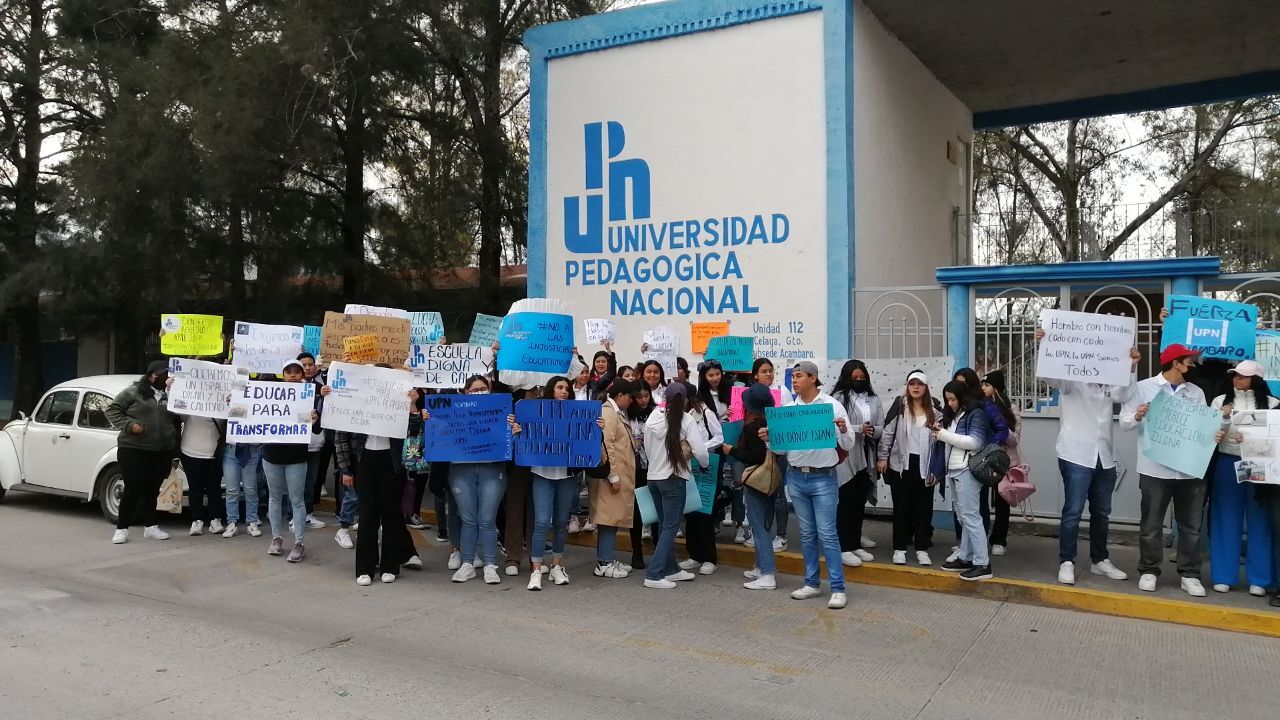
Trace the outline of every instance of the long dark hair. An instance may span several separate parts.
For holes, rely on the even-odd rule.
[[[1270,409],[1269,401],[1272,396],[1270,388],[1265,379],[1259,376],[1253,376],[1251,380],[1250,390],[1254,393],[1255,409],[1262,410]],[[1232,380],[1234,376],[1229,376],[1224,391],[1224,404],[1234,404],[1236,391]]]
[[[652,401],[652,393],[650,389],[642,383],[637,383],[638,389],[634,396],[636,400],[627,408],[627,415],[629,419],[643,422],[647,420],[655,407]],[[643,394],[648,394],[650,398],[649,402],[644,408],[640,407],[639,398]]]
[[[767,358],[762,357],[755,360],[752,365],[751,376],[753,381],[754,381],[761,367],[767,364],[776,371],[776,366]],[[775,376],[775,382],[778,380]]]
[[[926,424],[932,426],[936,420],[934,401],[931,395],[930,389],[927,383],[921,383],[924,387],[924,392],[920,399],[924,405],[924,414],[926,418]],[[902,414],[914,416],[913,401],[909,393],[910,375],[923,372],[919,369],[914,369],[908,375],[908,379],[901,397],[902,407]]]
[[[565,376],[553,376],[548,381],[544,387],[543,392],[544,399],[553,400],[555,387],[559,382],[563,381],[569,386],[570,394],[572,400],[574,383]]]
[[[700,363],[698,367],[698,378],[697,397],[706,407],[711,407],[713,398],[712,390],[707,379],[708,372],[712,370],[718,370],[722,373],[720,383],[716,390],[714,396],[717,408],[726,406],[731,402],[732,385],[719,362],[714,360]]]
[[[978,400],[975,390],[963,381],[952,380],[946,384],[943,390],[944,405],[943,412],[943,425],[950,425],[958,414],[975,410],[978,406]],[[960,406],[959,412],[953,411],[945,401],[945,396],[948,392],[955,395]]]
[[[684,458],[681,446],[682,422],[686,412],[687,397],[678,394],[666,401],[666,433],[664,443],[668,460],[674,469],[688,469],[688,461]]]
[[[974,369],[969,367],[965,367],[958,370],[953,374],[953,378],[958,377],[962,379],[965,384],[969,386],[975,391],[980,390],[980,378]]]
[[[649,386],[644,377],[645,370],[651,365],[657,367],[659,374],[659,383],[657,387],[664,387],[668,384],[665,376],[665,372],[662,365],[659,361],[650,359],[642,363],[636,370],[638,380],[644,387],[648,388],[652,391],[653,387]]]
[[[845,362],[841,369],[839,377],[833,390],[833,394],[842,396],[846,398],[853,393],[851,376],[854,370],[861,370],[864,375],[867,379],[868,387],[868,395],[875,396],[875,393],[870,384],[870,373],[866,365],[863,361],[856,359],[852,359]]]

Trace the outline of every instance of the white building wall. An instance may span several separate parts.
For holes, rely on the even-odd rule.
[[[953,264],[952,209],[967,206],[965,195],[967,168],[964,146],[972,137],[972,112],[947,90],[906,47],[890,34],[861,2],[857,2],[854,23],[854,121],[855,287],[934,284],[934,268]],[[955,164],[947,158],[948,141],[957,149]]]

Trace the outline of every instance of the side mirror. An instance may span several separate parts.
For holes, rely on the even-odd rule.
[[[23,421],[25,421],[29,418],[27,416],[24,412],[20,411],[19,412],[19,419]]]

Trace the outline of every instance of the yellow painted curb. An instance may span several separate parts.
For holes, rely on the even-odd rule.
[[[962,581],[957,575],[933,569],[869,562],[858,568],[845,568],[846,578],[850,583],[955,594],[990,600],[1059,608],[1125,618],[1155,621],[1280,638],[1280,612],[1227,607],[1142,595],[1129,594],[1004,578],[975,582]],[[717,550],[718,565],[748,569],[755,566],[754,551],[743,546],[719,544]],[[797,552],[776,553],[778,572],[803,576],[803,558]],[[594,534],[570,535],[570,545],[595,548]],[[631,551],[629,534],[620,531],[616,548],[621,552]],[[422,510],[422,518],[435,522],[434,511]],[[320,505],[332,512],[332,498],[323,498]]]

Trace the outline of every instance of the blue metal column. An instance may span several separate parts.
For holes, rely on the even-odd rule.
[[[1176,276],[1171,279],[1171,293],[1177,295],[1199,296],[1199,278],[1192,276]]]
[[[971,314],[969,284],[952,284],[947,286],[947,352],[955,358],[955,368],[967,367],[969,363],[969,355],[971,324]]]

